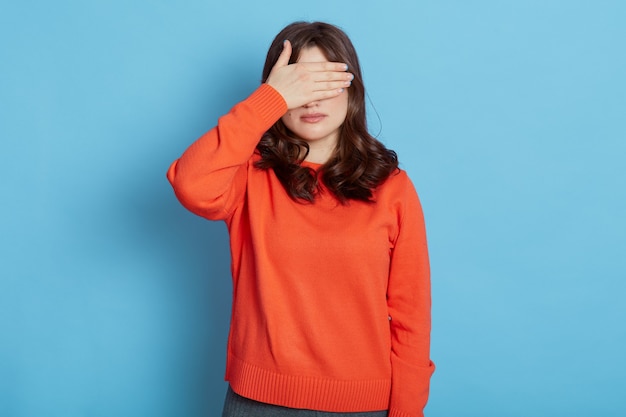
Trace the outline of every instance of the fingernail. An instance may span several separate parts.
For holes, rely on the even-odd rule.
[[[345,70],[347,71],[349,67],[348,66],[346,63],[346,69]]]

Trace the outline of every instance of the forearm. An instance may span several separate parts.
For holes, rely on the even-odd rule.
[[[261,137],[287,110],[286,105],[280,94],[270,86],[263,84],[245,100],[234,106],[230,112],[220,118],[217,125],[192,144],[169,168],[167,176],[180,202],[193,213],[212,219],[223,218],[237,204],[245,189],[245,168]]]

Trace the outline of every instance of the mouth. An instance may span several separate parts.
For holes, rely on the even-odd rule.
[[[320,113],[313,113],[311,114],[307,114],[300,116],[300,120],[306,123],[317,123],[324,119],[327,115]]]

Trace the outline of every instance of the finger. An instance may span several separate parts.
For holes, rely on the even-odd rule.
[[[317,82],[326,81],[352,81],[354,78],[354,74],[347,72],[316,72],[312,74],[312,79]]]
[[[283,43],[283,49],[275,65],[276,68],[286,66],[290,63],[289,62],[291,55],[292,49],[291,44],[289,40],[285,40]]]
[[[344,63],[334,62],[303,62],[299,64],[304,66],[308,71],[317,72],[341,72],[345,73],[348,69],[348,65]]]
[[[341,88],[337,89],[327,90],[322,91],[318,91],[313,94],[314,99],[312,100],[315,101],[319,101],[336,97],[342,94],[345,94],[346,90],[345,88]]]
[[[351,81],[334,81],[330,82],[324,82],[316,83],[313,91],[319,92],[320,91],[331,91],[340,90],[351,86]]]

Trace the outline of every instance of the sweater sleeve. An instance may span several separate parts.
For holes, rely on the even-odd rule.
[[[430,358],[431,300],[430,273],[425,228],[422,209],[416,192],[408,176],[403,174],[406,180],[403,202],[400,211],[400,227],[392,253],[387,296],[391,330],[391,346],[392,386],[389,417],[422,417],[424,408],[428,399],[430,378],[435,368]]]
[[[179,159],[172,163],[167,173],[167,177],[182,205],[197,215],[213,220],[225,220],[244,199],[247,181],[247,166],[261,137],[287,110],[287,106],[281,95],[269,85],[263,84],[247,98],[234,106],[229,113],[219,118],[217,126],[203,135],[188,148]]]

